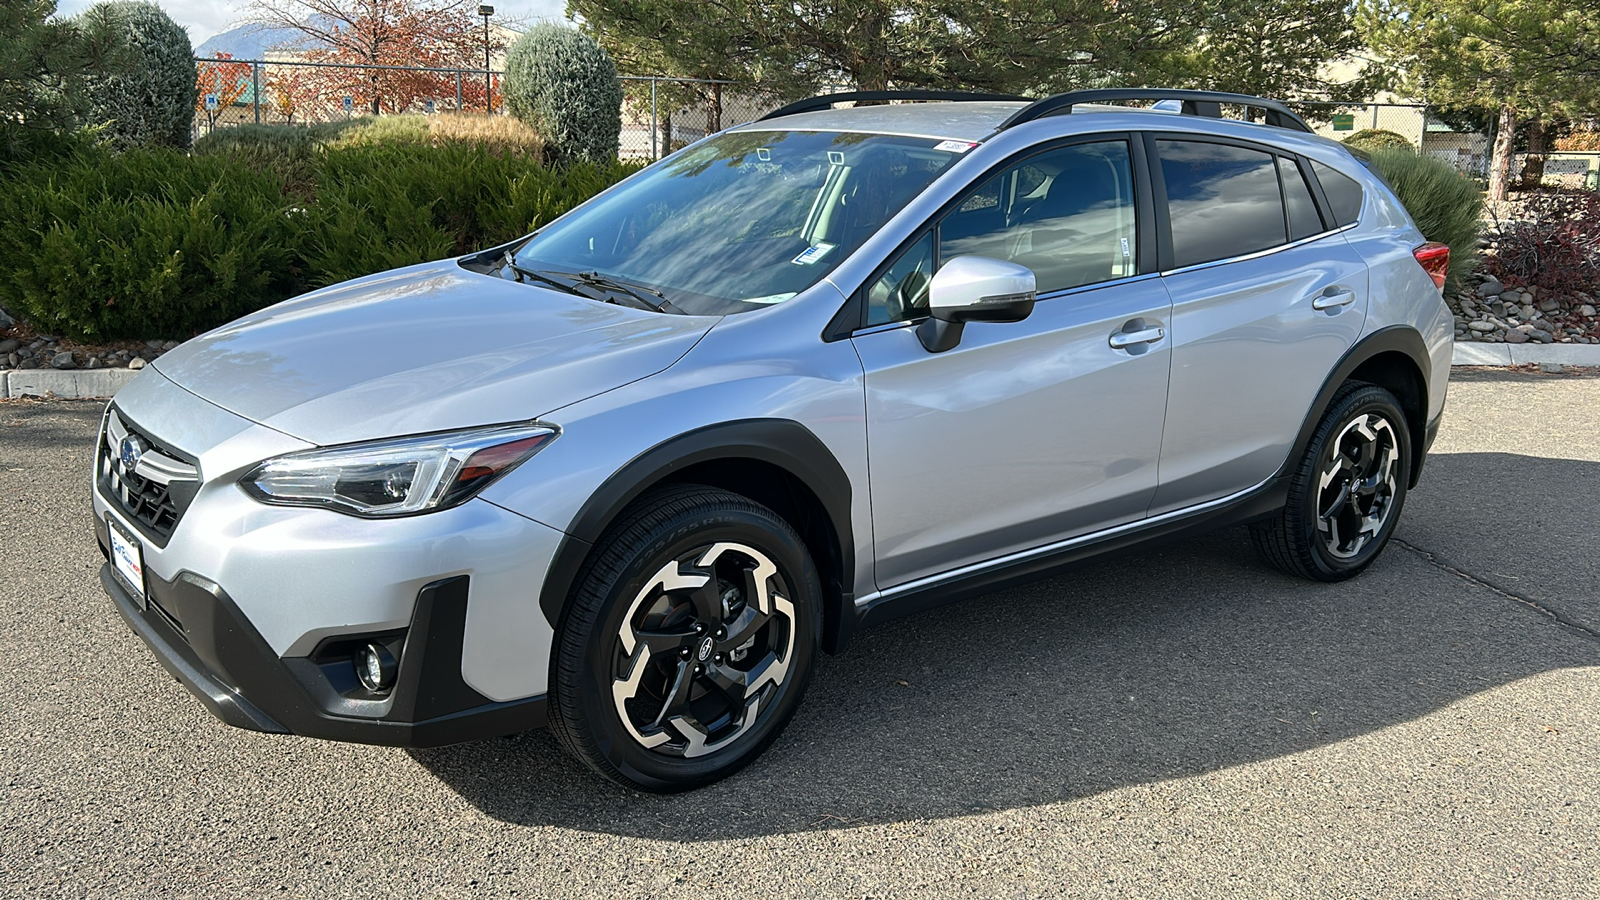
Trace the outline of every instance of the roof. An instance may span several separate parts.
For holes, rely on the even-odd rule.
[[[1026,106],[1026,102],[986,101],[944,102],[940,101],[838,108],[801,113],[753,122],[736,129],[742,131],[790,131],[857,132],[952,139],[976,142],[988,137],[1010,116]]]

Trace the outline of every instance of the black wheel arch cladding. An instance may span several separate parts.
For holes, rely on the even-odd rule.
[[[583,563],[609,525],[645,492],[660,484],[684,481],[706,482],[707,478],[694,476],[720,470],[734,476],[759,469],[780,471],[791,483],[769,486],[772,491],[803,490],[810,494],[786,504],[784,496],[750,497],[780,513],[799,510],[801,519],[813,504],[822,510],[821,521],[791,521],[807,543],[821,575],[824,593],[824,648],[831,653],[842,646],[854,624],[853,582],[855,563],[851,515],[852,489],[850,479],[836,457],[816,435],[797,421],[771,418],[737,420],[703,427],[666,440],[637,455],[606,480],[574,517],[557,549],[540,593],[540,607],[548,622],[557,627]],[[713,478],[710,485],[745,494],[719,478]]]

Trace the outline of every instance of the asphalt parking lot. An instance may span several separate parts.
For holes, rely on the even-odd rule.
[[[1303,584],[1262,567],[1239,528],[865,631],[844,656],[824,660],[800,715],[765,757],[736,778],[693,794],[662,798],[616,789],[567,760],[544,733],[414,753],[244,732],[217,723],[161,668],[100,592],[87,478],[98,403],[0,402],[0,893],[18,896],[310,896],[863,897],[942,896],[1576,897],[1600,895],[1600,378],[1458,370],[1442,434],[1391,548],[1363,578],[1336,587]]]

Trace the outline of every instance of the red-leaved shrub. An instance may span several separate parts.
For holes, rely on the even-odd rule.
[[[1600,286],[1600,194],[1575,191],[1548,191],[1528,194],[1510,218],[1496,220],[1495,248],[1484,259],[1483,270],[1506,283],[1538,286],[1542,291],[1564,296],[1580,291],[1593,295]]]

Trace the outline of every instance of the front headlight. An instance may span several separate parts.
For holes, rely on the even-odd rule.
[[[269,459],[245,474],[239,482],[246,492],[264,503],[325,508],[362,517],[400,516],[449,508],[467,500],[536,453],[560,433],[556,427],[534,423],[465,430],[303,451]]]

